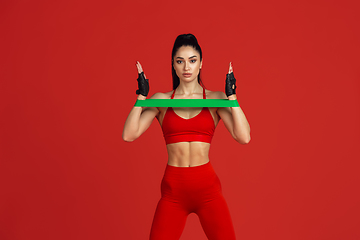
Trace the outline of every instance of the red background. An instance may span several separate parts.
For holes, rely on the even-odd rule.
[[[139,139],[132,143],[122,142],[121,135],[124,122],[136,99],[137,73],[134,61],[140,61],[150,82],[150,93],[171,91],[170,57],[172,45],[177,35],[190,32],[196,35],[203,50],[203,80],[208,89],[222,92],[229,61],[233,62],[235,75],[238,81],[238,100],[251,126],[251,142],[247,145],[240,145],[234,141],[221,123],[216,130],[210,154],[210,158],[221,180],[224,194],[230,208],[238,239],[359,239],[359,184],[360,134],[359,7],[356,1],[296,1],[274,0],[200,2],[196,1],[5,1],[0,2],[1,47],[0,117],[0,240],[17,239],[147,239],[156,205],[160,197],[160,183],[166,163],[167,154],[160,127],[156,121]],[[196,215],[190,215],[181,239],[206,239]]]

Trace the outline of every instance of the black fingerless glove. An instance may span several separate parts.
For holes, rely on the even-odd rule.
[[[137,80],[138,82],[138,90],[137,88],[136,93],[137,95],[140,94],[144,96],[147,96],[149,92],[149,80],[144,78],[144,72],[140,72]]]
[[[226,92],[227,97],[231,95],[236,94],[236,90],[235,92],[236,86],[236,80],[232,71],[231,73],[226,75],[225,94]],[[234,89],[233,87],[234,85]]]

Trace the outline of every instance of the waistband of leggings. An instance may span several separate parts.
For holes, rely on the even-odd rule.
[[[197,175],[203,173],[214,173],[214,170],[212,165],[210,161],[206,163],[198,166],[188,167],[180,167],[172,166],[167,164],[165,171],[165,175]]]

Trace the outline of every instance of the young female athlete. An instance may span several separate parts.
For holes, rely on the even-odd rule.
[[[129,114],[124,126],[123,139],[130,142],[138,138],[150,125],[156,116],[162,128],[168,152],[168,162],[161,185],[161,192],[162,196],[157,206],[152,225],[150,236],[150,240],[175,240],[179,239],[184,228],[187,216],[191,213],[197,213],[206,236],[211,240],[231,240],[235,239],[234,229],[228,208],[221,191],[220,182],[209,161],[208,153],[216,125],[222,119],[226,127],[236,141],[242,144],[247,144],[250,140],[250,128],[244,113],[240,107],[209,107],[197,108],[183,107],[179,108],[165,107],[133,107]],[[236,100],[235,90],[236,88],[232,65],[230,62],[225,87],[226,96],[223,92],[214,92],[205,89],[200,78],[200,73],[202,66],[202,51],[194,35],[190,34],[178,35],[175,41],[172,54],[173,91],[165,93],[155,93],[150,99],[223,99]],[[141,66],[138,61],[136,65],[139,73],[137,94],[139,100],[145,100],[149,90],[149,85]]]

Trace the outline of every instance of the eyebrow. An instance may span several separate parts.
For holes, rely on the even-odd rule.
[[[190,57],[188,58],[190,59],[198,56],[195,55]],[[177,57],[177,58],[181,59],[185,59],[182,57]]]

